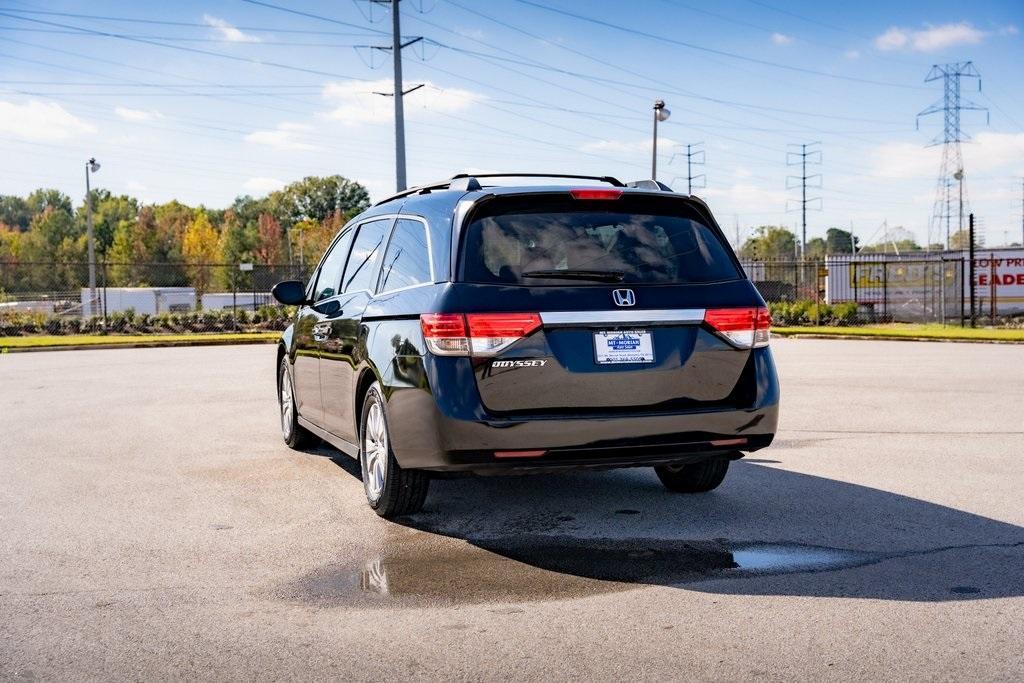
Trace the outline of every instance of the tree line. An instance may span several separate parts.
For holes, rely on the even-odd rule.
[[[303,265],[316,262],[340,227],[350,218],[370,206],[368,191],[358,183],[337,175],[325,177],[310,176],[262,197],[241,196],[225,209],[189,206],[175,200],[161,204],[144,204],[130,195],[114,195],[103,188],[91,191],[96,261],[104,265],[103,275],[111,286],[193,285],[199,291],[237,286],[238,268],[207,268],[206,264],[226,264]],[[52,189],[39,189],[27,196],[0,195],[0,287],[9,290],[52,290],[80,287],[87,258],[87,215],[85,203],[75,209],[69,196]]]
[[[860,253],[895,253],[916,252],[924,250],[914,239],[912,233],[900,227],[892,228],[888,233],[888,237],[873,245],[861,246],[858,238],[849,231],[834,227],[826,229],[825,237],[815,237],[807,241],[805,257],[812,260],[821,260],[827,256]],[[740,258],[750,260],[799,260],[799,241],[795,233],[784,227],[763,225],[755,229],[752,235],[744,241],[739,250]],[[969,240],[966,231],[958,231],[951,236],[949,248],[956,249],[967,248]],[[941,250],[945,248],[943,244],[931,244],[930,250]]]

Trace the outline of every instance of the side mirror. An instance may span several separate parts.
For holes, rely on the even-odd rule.
[[[286,305],[293,305],[298,306],[306,303],[305,285],[298,280],[281,281],[273,287],[271,291],[272,296],[279,302]]]

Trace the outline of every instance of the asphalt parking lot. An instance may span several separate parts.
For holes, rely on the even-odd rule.
[[[853,341],[773,340],[783,387],[782,425],[775,445],[736,465],[719,491],[694,498],[666,493],[650,470],[436,481],[424,511],[401,524],[382,521],[366,507],[354,464],[328,449],[306,454],[289,451],[278,436],[272,346],[87,351],[0,355],[0,678],[11,679],[542,678],[627,679],[1021,679],[1024,664],[1024,346]]]

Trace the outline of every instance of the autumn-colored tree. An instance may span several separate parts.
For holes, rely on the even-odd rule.
[[[115,286],[145,286],[149,281],[153,251],[156,238],[155,223],[155,213],[152,207],[142,207],[136,220],[121,220],[116,228],[112,245],[106,256],[110,266],[111,283]]]
[[[10,228],[22,232],[27,230],[33,216],[33,212],[29,206],[27,201],[15,195],[0,195],[0,222]]]
[[[238,263],[253,263],[257,237],[255,228],[242,223],[232,209],[228,209],[223,214],[223,221],[221,226],[220,247],[220,262],[229,266],[216,269],[214,282],[217,286],[227,289],[251,287],[251,274],[243,273],[237,268]]]
[[[182,254],[185,262],[188,266],[189,278],[199,297],[210,289],[211,278],[211,271],[207,264],[216,263],[219,252],[219,236],[204,211],[199,211],[185,231],[182,242]]]
[[[257,240],[255,250],[255,257],[261,264],[280,264],[286,261],[283,232],[280,224],[272,215],[265,213],[260,213],[258,220]]]
[[[92,209],[96,252],[98,260],[108,260],[107,252],[113,243],[116,230],[122,221],[134,221],[138,215],[139,209],[138,201],[134,198],[126,195],[114,196],[106,189],[95,189],[91,191],[92,199]],[[84,200],[76,214],[76,221],[84,232],[87,222],[87,210]]]
[[[0,221],[0,290],[12,289],[24,274],[23,270],[17,267],[21,249],[21,243],[24,236],[20,230]]]
[[[154,261],[161,262],[176,263],[182,260],[182,246],[184,235],[197,211],[177,201],[172,201],[165,204],[154,206],[155,222]]]

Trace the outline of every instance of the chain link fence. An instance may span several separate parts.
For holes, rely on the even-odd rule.
[[[135,333],[246,332],[282,330],[289,324],[293,311],[275,301],[269,292],[276,282],[289,279],[305,279],[312,268],[295,265],[229,264],[99,263],[92,268],[86,263],[0,262],[0,336],[95,333]]]
[[[1024,325],[1024,248],[978,251],[973,259],[962,252],[935,252],[905,256],[893,254],[866,254],[834,256],[812,261],[742,261],[744,269],[770,307],[776,325],[852,325],[895,322],[958,325]]]
[[[91,333],[247,332],[281,330],[288,325],[294,311],[277,303],[269,293],[274,283],[289,279],[307,279],[313,266],[245,264],[96,263],[91,277],[89,264],[80,262],[20,263],[0,262],[0,336]],[[964,252],[935,252],[905,256],[890,254],[835,255],[821,260],[743,261],[743,267],[770,307],[776,325],[854,325],[895,322],[1024,326],[1024,249],[979,250],[972,259]]]

